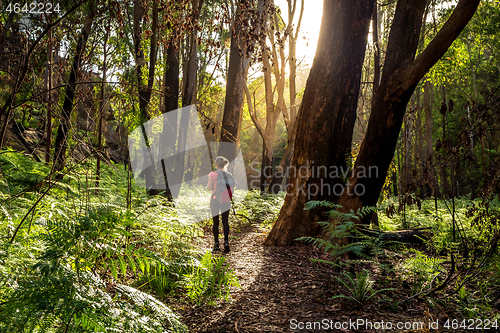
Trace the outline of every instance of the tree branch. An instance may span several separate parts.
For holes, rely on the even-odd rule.
[[[419,81],[444,54],[459,35],[473,16],[481,0],[460,0],[450,17],[421,54],[407,67],[403,70],[398,78],[402,81],[402,85],[399,89],[407,90]]]
[[[42,39],[50,30],[50,29],[58,24],[70,14],[78,8],[85,1],[81,1],[73,7],[67,12],[53,23],[49,24],[46,28],[40,35],[37,39],[31,46],[28,51],[26,57],[21,73],[16,80],[13,88],[11,93],[7,99],[5,103],[0,110],[0,121],[2,116],[4,116],[4,122],[1,129],[0,134],[0,149],[3,144],[3,140],[9,119],[12,108],[12,105],[26,75],[28,71],[29,67],[29,60],[33,52]]]
[[[297,37],[300,29],[303,16],[304,4],[304,0],[302,0],[301,5],[301,9],[300,13],[299,18],[295,32],[295,40],[297,40]]]
[[[250,93],[247,85],[245,83],[243,86],[247,100],[247,103],[249,111],[250,116],[258,131],[261,137],[264,138],[264,131],[261,125],[258,121],[256,115],[254,115],[254,111]]]

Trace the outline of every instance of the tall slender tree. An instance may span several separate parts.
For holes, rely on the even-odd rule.
[[[225,103],[221,129],[221,141],[238,144],[242,111],[242,106],[245,96],[244,88],[246,84],[246,80],[247,72],[253,52],[256,36],[260,34],[261,25],[255,20],[252,21],[252,8],[254,5],[254,0],[239,0],[236,11],[232,19],[230,52],[229,59],[229,65],[227,77]],[[226,156],[229,160],[233,160],[236,156],[236,146],[227,145],[227,151],[220,151],[219,154]],[[262,14],[264,4],[264,0],[258,0],[257,18],[253,17],[254,19],[259,19]]]
[[[268,30],[265,38],[260,38],[260,57],[262,60],[265,91],[266,120],[264,125],[259,122],[257,115],[252,112],[250,114],[252,120],[262,138],[263,143],[261,167],[261,178],[260,187],[261,193],[266,192],[272,175],[271,171],[274,154],[274,143],[276,135],[276,127],[279,116],[286,113],[286,105],[284,96],[285,88],[285,69],[286,59],[284,49],[284,38],[282,33],[279,27],[281,22],[273,1],[270,1],[265,4],[264,11],[264,19],[268,26]],[[250,94],[245,84],[245,93],[247,96],[247,103],[250,107],[251,101]],[[275,103],[275,93],[278,97]],[[274,73],[274,85],[272,77]]]
[[[288,78],[289,88],[289,107],[282,108],[283,117],[287,132],[287,145],[279,166],[274,173],[269,185],[269,192],[276,193],[283,188],[288,180],[286,174],[279,171],[284,170],[289,167],[293,153],[295,144],[297,111],[297,91],[296,87],[297,65],[297,53],[296,55],[297,42],[301,26],[304,8],[304,0],[301,1],[299,16],[297,24],[294,29],[294,19],[296,15],[297,7],[297,0],[287,0],[288,16],[288,20],[284,35],[288,35],[288,54],[289,74]]]
[[[137,85],[139,98],[139,107],[141,123],[150,119],[151,117],[148,107],[150,103],[155,76],[155,69],[157,60],[158,20],[159,11],[158,6],[158,0],[153,0],[152,7],[152,16],[150,42],[149,57],[149,67],[147,67],[143,43],[143,38],[144,26],[146,26],[146,12],[143,1],[139,0],[134,0],[133,31],[133,37],[136,66]],[[153,164],[143,172],[146,180],[146,189],[150,195],[155,195],[159,193],[158,186],[160,177],[166,183],[166,177],[162,176],[157,166]],[[141,125],[144,137],[147,138],[147,133],[142,123]],[[144,73],[147,73],[147,77],[144,79]],[[148,139],[145,143],[149,144]]]
[[[74,102],[80,70],[88,39],[92,29],[92,26],[97,9],[97,5],[95,0],[89,2],[89,13],[85,19],[84,24],[79,36],[71,69],[68,83],[65,94],[59,126],[55,140],[54,161],[56,170],[61,170],[64,166],[66,159],[67,140],[71,123],[71,117],[74,107]]]
[[[191,27],[190,32],[187,36],[187,56],[183,80],[182,106],[186,106],[194,103],[196,98],[196,86],[198,63],[198,23],[204,0],[192,0],[192,10]]]
[[[175,110],[179,107],[179,63],[178,31],[176,27],[173,27],[170,37],[164,49],[164,54],[166,54],[165,61],[164,86],[164,105],[163,114]],[[164,130],[170,131],[168,136],[171,138],[177,138],[177,119],[172,117],[174,125],[172,124],[166,124]],[[177,163],[178,158],[171,161],[171,164],[166,164],[164,160],[162,160],[162,167],[164,174],[167,174],[167,168],[170,168],[174,170],[179,170]],[[167,180],[165,180],[166,188],[166,196],[169,201],[173,201],[173,195]],[[177,177],[181,177],[179,174]]]
[[[145,21],[145,10],[143,2],[140,0],[135,0],[134,3],[133,30],[133,36],[136,66],[136,72],[138,84],[139,102],[140,113],[143,121],[150,120],[150,115],[147,109],[150,102],[155,75],[155,69],[157,58],[158,23],[158,0],[153,0],[151,30],[149,56],[149,67],[147,67],[146,60],[144,52],[144,48],[142,44]],[[148,72],[146,80],[144,77],[144,73]]]
[[[97,146],[96,167],[96,193],[98,193],[99,187],[100,178],[101,170],[101,160],[102,148],[103,144],[102,142],[103,120],[104,108],[106,103],[105,96],[105,90],[107,77],[108,43],[109,36],[111,27],[110,22],[109,20],[107,25],[103,43],[102,81],[100,95],[100,101],[98,115],[98,136],[97,138],[98,142]]]

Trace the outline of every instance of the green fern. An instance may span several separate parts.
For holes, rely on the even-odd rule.
[[[356,273],[356,277],[354,278],[347,273],[343,273],[344,279],[337,277],[334,278],[341,283],[350,293],[350,296],[344,295],[336,295],[332,297],[332,299],[341,298],[345,298],[353,301],[360,305],[364,304],[367,301],[376,295],[382,292],[394,290],[394,288],[389,288],[378,290],[374,290],[373,286],[375,282],[371,279],[371,275],[367,270],[360,272]]]
[[[24,332],[52,332],[58,326],[71,327],[71,332],[89,331],[98,332],[105,332],[117,330],[139,332],[163,332],[170,327],[175,331],[184,331],[185,327],[180,322],[177,316],[162,303],[151,296],[138,291],[133,291],[139,298],[131,296],[126,300],[117,296],[115,291],[108,291],[109,284],[93,271],[103,262],[109,269],[115,280],[134,270],[135,264],[134,258],[140,257],[146,272],[154,264],[165,268],[170,265],[155,253],[141,248],[119,246],[130,234],[117,222],[124,214],[106,211],[97,211],[75,219],[47,221],[46,231],[33,238],[43,242],[45,248],[31,267],[15,279],[17,284],[5,298],[5,305],[0,312],[1,329],[16,331],[15,327],[24,327]],[[135,289],[124,286],[121,288],[130,291]]]
[[[192,273],[184,275],[186,277],[185,286],[187,290],[187,294],[190,299],[195,300],[199,304],[206,302],[212,305],[216,304],[219,299],[222,299],[228,301],[230,298],[230,287],[240,287],[237,277],[226,262],[224,256],[212,256],[211,252],[207,251],[200,261],[198,266],[194,269]]]
[[[156,332],[181,331],[186,330],[174,313],[161,307],[161,299],[168,294],[184,291],[186,276],[196,271],[200,263],[192,239],[201,233],[199,227],[182,218],[164,198],[147,196],[142,189],[133,184],[131,208],[126,209],[126,173],[121,166],[102,165],[99,196],[92,190],[95,182],[92,160],[81,163],[68,161],[68,168],[75,168],[56,183],[40,201],[40,189],[46,190],[46,184],[33,187],[50,172],[50,166],[32,161],[29,157],[13,151],[0,154],[2,173],[0,180],[0,291],[0,332],[61,332]],[[233,284],[227,281],[229,269],[226,265],[214,265],[213,282],[206,291],[206,300],[229,298],[228,290]],[[8,243],[20,221],[23,221],[12,244]],[[26,217],[34,202],[38,202],[34,210]],[[195,200],[190,205],[199,205]],[[151,298],[143,299],[147,293]],[[139,292],[132,292],[127,286]]]
[[[324,208],[328,209],[327,214],[335,223],[328,221],[321,221],[317,223],[322,227],[324,238],[306,236],[298,238],[297,240],[312,244],[335,258],[337,258],[347,253],[352,253],[359,257],[365,256],[364,252],[368,244],[366,241],[367,237],[360,233],[355,222],[361,220],[360,219],[375,210],[371,207],[364,207],[356,211],[344,212],[340,211],[341,206],[330,202],[322,201],[310,201],[306,203],[304,210],[313,209]],[[356,238],[361,240],[342,245],[340,240],[346,238]],[[337,266],[337,259],[332,264]]]

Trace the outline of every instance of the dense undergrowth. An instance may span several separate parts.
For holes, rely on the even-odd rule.
[[[326,264],[337,268],[339,274],[331,278],[338,283],[333,299],[346,299],[359,308],[373,306],[375,301],[379,303],[378,307],[400,312],[414,306],[425,308],[427,316],[441,314],[442,327],[453,329],[468,328],[471,320],[482,321],[478,327],[500,328],[500,287],[500,257],[498,251],[500,211],[500,203],[497,195],[485,195],[474,200],[467,197],[443,200],[412,200],[410,205],[400,205],[397,197],[387,199],[378,206],[379,226],[371,226],[386,231],[413,228],[421,228],[429,232],[421,244],[413,244],[383,241],[382,237],[366,236],[355,222],[371,211],[368,207],[355,212],[343,213],[338,210],[339,206],[326,202],[307,202],[306,210],[322,206],[330,209],[329,214],[337,223],[320,222],[324,231],[322,238],[304,237],[299,239],[313,244],[331,255],[331,260],[311,259],[321,265]],[[350,242],[340,241],[351,238]]]
[[[127,202],[127,171],[122,166],[108,165],[104,166],[98,193],[96,191],[92,160],[85,160],[68,167],[71,171],[59,180],[56,176],[45,178],[51,172],[47,165],[35,162],[21,153],[5,150],[0,153],[0,332],[182,332],[187,330],[180,317],[169,308],[172,301],[211,306],[230,301],[230,290],[239,286],[237,279],[223,256],[214,256],[196,244],[203,227],[211,222],[194,223],[182,213],[184,209],[201,215],[208,206],[208,197],[201,187],[192,186],[186,189],[186,201],[177,206],[177,210],[161,196],[148,196],[143,189],[132,185],[129,206]],[[331,209],[331,215],[341,222],[334,225],[322,224],[330,238],[303,238],[331,254],[331,260],[317,260],[318,265],[334,265],[339,273],[331,279],[336,282],[335,302],[351,302],[359,308],[376,305],[396,312],[403,311],[412,303],[422,304],[430,312],[447,314],[451,317],[499,320],[498,310],[500,295],[500,260],[498,252],[500,204],[497,196],[486,195],[474,201],[467,197],[443,200],[412,200],[403,207],[397,197],[386,199],[377,208],[381,230],[388,231],[409,228],[428,228],[429,237],[418,245],[385,242],[380,239],[364,236],[357,231],[354,221],[371,210],[365,209],[347,214],[334,211],[335,205],[311,201],[306,208],[322,205]],[[249,223],[258,223],[261,228],[270,228],[276,219],[285,195],[261,195],[257,192],[248,192],[235,208],[240,220],[232,225],[234,231]],[[353,236],[356,241],[344,244],[335,240]],[[344,258],[349,253],[355,254],[354,258]]]
[[[45,164],[33,162],[29,157],[17,152],[6,150],[0,154],[1,171],[0,188],[0,332],[182,332],[187,330],[182,321],[168,306],[168,300],[214,305],[230,299],[229,289],[238,286],[238,280],[222,256],[212,256],[210,252],[202,252],[196,244],[196,239],[202,232],[201,223],[193,223],[161,196],[150,197],[141,188],[130,187],[132,201],[127,205],[127,171],[122,166],[108,165],[103,168],[100,185],[96,193],[94,169],[95,161],[85,160],[68,167],[69,171],[60,181],[56,175],[46,178],[51,169]],[[265,223],[280,207],[273,198],[273,209],[261,208],[259,195],[251,194],[237,208],[240,214]],[[194,199],[183,206],[193,209],[203,205],[203,189],[193,186],[187,194]]]
[[[405,287],[409,289],[412,295],[402,301],[410,300],[413,296],[438,312],[459,314],[465,319],[473,319],[490,320],[500,326],[499,302],[500,296],[500,272],[498,242],[500,238],[500,202],[497,195],[484,192],[482,197],[473,200],[468,196],[443,200],[413,200],[411,205],[403,207],[397,203],[397,198],[388,199],[379,207],[380,227],[385,230],[393,230],[405,228],[429,228],[430,234],[422,246],[411,246],[396,244],[395,248],[399,250],[399,263],[382,264],[381,272],[386,276],[390,274],[399,279]],[[396,211],[395,206],[401,207]]]

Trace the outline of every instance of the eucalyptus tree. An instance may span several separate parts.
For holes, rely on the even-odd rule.
[[[231,19],[231,38],[229,62],[229,66],[227,76],[225,102],[221,130],[221,142],[239,143],[240,127],[242,112],[242,105],[245,96],[244,89],[246,82],[247,71],[255,48],[256,41],[265,33],[264,28],[261,24],[264,0],[258,0],[256,5],[254,0],[238,0],[236,11]],[[229,150],[218,153],[225,156],[232,161],[236,156],[236,150],[232,148],[226,148]],[[228,144],[226,147],[237,147]]]
[[[473,16],[480,0],[461,0],[448,20],[419,56],[415,58],[426,4],[426,0],[413,1],[398,0],[392,21],[380,84],[373,103],[367,131],[347,185],[342,191],[338,202],[346,211],[376,204],[383,186],[388,169],[393,157],[407,104],[418,82],[441,57]],[[350,119],[355,116],[360,69],[363,60],[369,23],[374,3],[348,2],[338,8],[333,8],[333,3],[325,1],[324,12],[316,56],[306,88],[299,118],[296,149],[291,165],[296,168],[312,161],[321,166],[345,166],[345,155],[351,145],[352,129]],[[279,217],[266,241],[267,245],[286,245],[299,236],[315,233],[318,229],[313,218],[319,215],[302,210],[306,201],[312,199],[333,200],[319,190],[326,189],[316,173],[314,177],[310,166],[305,177],[294,175]],[[327,51],[330,47],[339,53],[358,48],[359,52],[354,64],[354,54],[336,58]],[[326,113],[320,127],[317,121],[324,112],[325,101],[333,104],[326,110],[342,110],[344,116],[338,117],[338,112]],[[336,80],[339,91],[326,84],[333,76]],[[341,68],[333,73],[327,70],[334,64]],[[378,171],[371,177],[366,171],[371,167]],[[357,35],[346,39],[345,31]],[[341,76],[345,72],[351,74],[353,79]],[[364,15],[355,12],[358,5]],[[315,110],[314,116],[307,113],[309,109]],[[322,61],[321,70],[316,66]],[[341,25],[336,29],[332,29],[336,24]],[[316,195],[310,194],[313,187]],[[336,133],[331,137],[325,133]],[[315,92],[308,99],[311,90]],[[345,38],[334,39],[338,35]],[[328,179],[334,187],[336,183]],[[327,42],[326,33],[331,40]],[[347,97],[342,104],[342,97]],[[362,221],[367,224],[368,219]]]
[[[398,0],[396,10],[391,28],[380,85],[373,105],[367,131],[354,166],[354,170],[368,169],[370,167],[376,167],[379,175],[375,177],[367,177],[359,173],[355,172],[349,181],[349,187],[342,195],[339,202],[343,210],[349,211],[365,206],[374,206],[377,202],[390,164],[393,157],[408,102],[419,81],[443,55],[465,27],[474,14],[481,0],[460,0],[449,18],[432,40],[420,54],[416,56],[421,26],[426,4],[425,0],[414,1],[404,0]],[[353,190],[358,187],[358,194]],[[364,223],[369,223],[365,218]]]
[[[281,178],[271,172],[274,155],[274,146],[277,122],[280,116],[283,116],[288,134],[288,145],[280,167],[285,167],[291,156],[295,136],[294,131],[296,115],[295,108],[291,106],[296,103],[296,90],[295,86],[296,66],[296,46],[303,8],[302,5],[298,26],[295,32],[292,28],[296,7],[296,1],[289,2],[288,23],[284,22],[277,7],[275,5],[273,0],[265,3],[263,10],[263,18],[267,28],[265,35],[259,39],[259,59],[262,63],[262,73],[264,82],[265,100],[265,125],[258,119],[255,108],[252,104],[250,93],[247,86],[244,87],[251,118],[263,141],[260,178],[260,189],[262,194],[268,190],[275,193],[281,189]],[[287,62],[290,62],[289,66],[290,70],[289,78],[290,96],[290,104],[287,108],[285,99],[286,67]],[[290,54],[285,55],[285,47],[288,38]]]
[[[44,16],[23,12],[21,7],[19,11],[15,10],[15,3],[7,3],[7,9],[10,4],[10,11],[7,10],[3,12],[1,17],[2,31],[0,38],[2,46],[6,47],[12,51],[7,54],[7,60],[2,55],[1,74],[2,79],[5,84],[2,88],[0,112],[0,121],[3,117],[3,122],[0,134],[0,147],[2,146],[7,127],[13,111],[31,101],[36,102],[37,94],[31,89],[39,82],[35,82],[37,77],[34,72],[35,68],[39,66],[39,62],[47,52],[39,49],[42,48],[47,36],[51,35],[52,31],[63,22],[74,15],[82,5],[82,2],[75,3],[71,2],[58,7],[58,12],[59,16],[55,18],[50,15]],[[20,22],[21,18],[26,18],[28,23],[21,32]],[[13,42],[4,43],[8,39],[7,34],[14,38]],[[8,17],[4,21],[4,13],[9,12]],[[44,22],[44,18],[48,18],[49,22]],[[34,75],[28,76],[31,71]]]
[[[333,1],[324,1],[323,14],[316,53],[297,118],[297,129],[294,154],[291,165],[292,170],[298,171],[301,167],[307,170],[305,175],[293,171],[290,176],[290,182],[284,204],[279,216],[266,240],[266,245],[287,245],[296,238],[305,235],[315,234],[318,229],[316,222],[319,217],[318,212],[303,209],[307,200],[334,200],[337,196],[333,190],[341,181],[340,177],[330,177],[312,171],[319,166],[329,169],[331,165],[344,169],[346,165],[345,156],[350,150],[360,84],[361,72],[364,59],[370,20],[373,10],[374,0],[353,1],[349,0]]]
[[[288,56],[289,74],[288,78],[289,92],[289,107],[282,109],[283,117],[287,132],[287,145],[279,166],[273,176],[269,186],[270,192],[275,194],[285,186],[288,180],[288,176],[279,170],[286,170],[290,165],[293,154],[295,143],[298,107],[297,98],[296,80],[297,74],[297,41],[299,37],[304,8],[304,0],[301,0],[300,10],[297,14],[298,7],[297,0],[287,0],[287,13],[288,21],[284,32],[288,42]],[[295,25],[295,19],[299,15]]]

